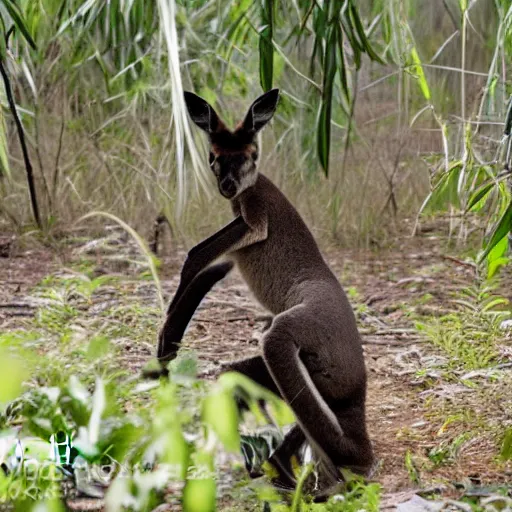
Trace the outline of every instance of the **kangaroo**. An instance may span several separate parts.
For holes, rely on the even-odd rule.
[[[210,143],[209,164],[215,176],[220,194],[231,202],[235,220],[190,250],[182,269],[179,286],[167,312],[167,318],[160,332],[157,356],[162,365],[175,357],[185,330],[195,310],[208,291],[236,265],[256,299],[274,316],[262,339],[262,355],[230,363],[222,370],[240,372],[283,398],[294,412],[297,422],[269,460],[276,466],[284,485],[294,485],[289,457],[307,440],[333,483],[339,481],[339,467],[367,475],[374,462],[374,456],[365,421],[366,373],[361,341],[352,309],[339,282],[324,260],[310,231],[296,210],[279,189],[258,170],[258,143],[255,135],[273,118],[279,98],[279,89],[273,89],[254,101],[244,119],[233,131],[229,130],[210,105],[193,93],[185,92],[185,100],[191,120],[208,134]],[[223,256],[228,260],[216,263]]]

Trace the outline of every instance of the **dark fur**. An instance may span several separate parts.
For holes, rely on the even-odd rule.
[[[235,220],[217,233],[191,250],[183,269],[179,288],[169,308],[167,320],[161,332],[158,355],[162,362],[174,357],[184,331],[195,309],[206,292],[229,271],[229,267],[207,267],[221,256],[226,255],[235,262],[252,292],[261,304],[275,316],[262,341],[263,355],[230,364],[224,369],[239,371],[284,398],[294,411],[301,429],[286,439],[273,456],[277,466],[289,468],[286,461],[306,437],[334,482],[338,476],[337,467],[347,467],[359,473],[369,472],[374,460],[365,420],[366,373],[361,343],[352,309],[341,286],[323,258],[311,233],[293,206],[269,179],[258,173],[254,161],[257,150],[254,139],[256,133],[271,119],[279,97],[275,89],[255,101],[244,120],[234,133],[230,133],[212,108],[199,97],[187,92],[186,99],[192,119],[209,134],[213,153],[212,165],[218,180],[221,193],[230,198]]]

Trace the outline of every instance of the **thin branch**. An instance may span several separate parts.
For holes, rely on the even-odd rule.
[[[17,112],[15,103],[9,78],[5,69],[3,60],[0,59],[0,71],[4,84],[5,90],[9,105],[10,110],[14,118],[23,155],[29,189],[30,198],[35,221],[39,229],[42,229],[42,225],[40,217],[36,191],[32,166],[30,160],[25,140],[24,130]]]
[[[60,161],[60,157],[62,149],[62,144],[65,125],[65,120],[64,113],[63,111],[62,117],[62,121],[59,136],[58,143],[58,147],[56,155],[53,175],[52,184],[52,203],[54,203],[56,198],[57,190],[59,175]]]

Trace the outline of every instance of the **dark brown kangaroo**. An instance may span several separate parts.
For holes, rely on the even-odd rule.
[[[184,94],[191,119],[208,134],[211,142],[210,165],[216,177],[220,193],[230,200],[235,217],[232,222],[191,250],[184,264],[178,289],[169,307],[166,321],[160,333],[158,359],[164,363],[174,358],[187,325],[199,303],[212,286],[230,272],[234,262],[257,300],[275,316],[262,341],[263,355],[229,364],[225,369],[241,372],[282,397],[294,411],[298,424],[285,439],[274,455],[274,461],[289,482],[293,482],[286,459],[307,439],[329,474],[336,478],[339,474],[335,468],[344,467],[363,474],[368,472],[374,460],[365,420],[366,373],[361,343],[353,312],[340,284],[324,260],[311,233],[293,206],[272,182],[257,171],[258,148],[256,135],[274,115],[279,95],[276,88],[258,98],[251,106],[243,122],[233,131],[228,130],[211,106],[201,98],[191,93]],[[227,257],[229,261],[213,263],[222,256]]]

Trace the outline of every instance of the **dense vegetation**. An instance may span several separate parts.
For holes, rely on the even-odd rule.
[[[476,271],[476,293],[459,298],[464,310],[430,321],[414,317],[419,331],[456,362],[443,366],[443,378],[450,384],[470,372],[507,364],[500,347],[501,325],[510,317],[507,303],[489,292],[486,281],[509,262],[509,234],[511,230],[512,90],[512,6],[508,0],[375,0],[273,1],[139,0],[1,0],[0,72],[2,76],[0,135],[0,234],[11,233],[27,244],[37,243],[55,248],[85,244],[81,236],[102,235],[104,222],[122,226],[138,248],[135,277],[123,283],[108,274],[98,277],[89,259],[79,256],[71,271],[49,276],[32,292],[38,301],[34,318],[20,328],[0,331],[0,372],[6,376],[0,387],[0,440],[13,438],[17,426],[36,454],[71,435],[75,451],[58,452],[65,469],[79,456],[92,468],[108,459],[126,467],[146,466],[126,478],[108,477],[107,510],[149,510],[179,495],[187,510],[205,511],[214,508],[216,487],[214,456],[219,445],[236,454],[241,450],[233,393],[240,388],[252,399],[255,418],[262,419],[256,400],[264,396],[271,402],[277,424],[289,422],[291,411],[243,378],[228,375],[211,387],[197,378],[195,358],[186,356],[174,362],[170,380],[146,387],[118,365],[126,343],[153,343],[164,303],[157,260],[147,248],[155,219],[162,211],[171,226],[173,244],[188,244],[220,225],[229,213],[210,182],[202,139],[189,124],[183,102],[183,90],[193,90],[217,107],[231,123],[262,90],[279,87],[282,93],[278,116],[263,136],[262,167],[290,197],[325,243],[346,247],[384,248],[418,215],[415,231],[429,217],[447,220],[450,238],[470,261],[463,263]],[[7,495],[21,511],[42,499],[39,510],[60,510],[60,481],[61,469],[50,466],[51,477],[32,482],[26,474],[13,471],[0,474],[0,500]],[[354,482],[342,510],[379,510],[379,486]],[[152,299],[106,306],[101,314],[85,313],[101,294],[125,296],[147,285]],[[495,455],[502,461],[511,457],[512,436],[507,421],[492,430],[500,446]],[[429,454],[434,465],[450,458],[466,437]],[[255,498],[279,508],[275,491],[262,486]],[[291,510],[300,510],[301,489],[291,499]],[[410,458],[405,461],[413,482],[416,469]],[[155,452],[168,469],[153,465]],[[175,480],[177,488],[169,492],[168,480]],[[300,468],[305,479],[310,467]]]

